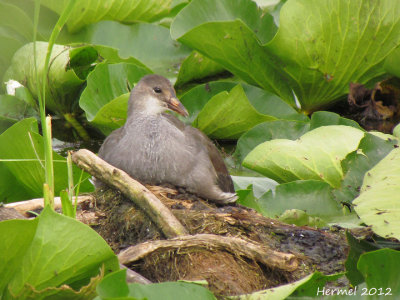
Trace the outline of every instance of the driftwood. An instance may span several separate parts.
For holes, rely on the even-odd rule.
[[[210,250],[220,249],[249,258],[262,263],[267,266],[274,268],[278,268],[287,271],[292,271],[296,270],[299,264],[297,259],[294,255],[275,251],[266,246],[234,237],[227,237],[210,234],[199,234],[195,235],[182,236],[165,241],[163,240],[153,241],[142,243],[138,245],[130,247],[121,252],[118,256],[119,261],[124,264],[128,265],[140,259],[153,252],[161,249],[168,250],[172,249],[173,250],[190,247],[199,248],[204,248]]]
[[[114,187],[123,193],[127,197],[131,199],[137,206],[141,208],[162,231],[166,237],[175,237],[181,235],[187,234],[187,231],[171,212],[163,205],[161,201],[144,186],[132,178],[124,172],[112,166],[88,150],[82,149],[72,154],[72,160],[81,168],[110,186]]]
[[[15,202],[3,205],[5,206],[5,207],[14,209],[26,217],[29,217],[29,211],[35,211],[43,209],[44,198],[37,198],[25,201]],[[78,204],[87,201],[93,200],[93,196],[91,195],[82,195],[84,196],[79,196],[77,202]],[[55,197],[54,200],[54,208],[57,209],[61,209],[61,201],[60,197]]]

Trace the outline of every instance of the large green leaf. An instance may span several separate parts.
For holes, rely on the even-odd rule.
[[[100,268],[104,266],[106,273],[119,269],[118,261],[112,250],[100,236],[89,227],[73,219],[57,214],[47,206],[38,218],[30,221],[22,220],[12,220],[0,222],[0,234],[2,242],[0,246],[0,270],[2,270],[0,278],[0,298],[5,299],[10,299],[14,297],[18,299],[42,299],[41,293],[56,295],[63,288],[55,289],[63,284],[67,284],[77,290],[89,282],[89,279],[99,273]],[[48,288],[53,289],[50,294]]]
[[[382,249],[375,251],[366,253],[361,256],[357,266],[359,270],[363,275],[367,284],[368,289],[368,293],[372,293],[372,295],[379,295],[383,298],[388,295],[398,298],[400,294],[399,267],[400,269],[400,252],[390,249]]]
[[[286,211],[293,209],[301,210],[307,213],[307,216],[318,217],[327,222],[332,222],[337,217],[342,217],[345,215],[342,207],[334,198],[332,193],[332,189],[327,183],[315,180],[307,180],[303,181],[296,181],[277,185],[274,194],[271,191],[265,194],[259,199],[259,203],[268,217],[274,217],[279,216]]]
[[[189,82],[197,80],[203,79],[210,76],[214,76],[221,73],[225,71],[225,69],[217,63],[201,54],[195,51],[193,51],[181,64],[175,86],[180,86]]]
[[[104,63],[96,66],[95,70],[90,73],[87,79],[87,85],[81,95],[79,102],[81,108],[86,112],[86,116],[88,120],[101,129],[104,133],[108,133],[112,130],[121,126],[126,118],[127,105],[127,95],[123,95],[129,93],[133,87],[144,75],[149,74],[147,70],[132,64],[121,63],[117,64],[108,64]]]
[[[283,120],[275,120],[277,121],[266,122],[259,124],[255,126],[240,137],[237,143],[237,145],[234,155],[241,161],[258,145],[264,142],[275,139],[288,139],[293,140],[298,138],[304,134],[308,131],[310,127],[310,123],[306,122]]]
[[[308,118],[298,113],[286,103],[276,96],[268,92],[253,86],[245,84],[239,84],[229,92],[225,91],[216,95],[207,102],[202,109],[193,123],[194,126],[197,127],[209,135],[216,138],[233,139],[238,138],[242,134],[258,124],[267,121],[273,121],[279,118],[294,120],[303,120]]]
[[[279,30],[270,43],[260,37],[259,32],[274,31],[270,24],[261,22],[261,14],[249,9],[251,1],[194,0],[179,13],[171,27],[171,33],[174,38],[213,59],[233,73],[250,83],[256,84],[277,94],[293,105],[292,89],[305,111],[313,111],[338,99],[347,93],[350,82],[366,83],[384,74],[383,61],[400,43],[400,3],[396,1],[331,0],[327,1],[311,0],[291,0],[286,2],[281,9]]]
[[[97,287],[98,297],[95,299],[119,300],[124,299],[128,300],[132,299],[167,300],[184,300],[188,299],[199,300],[213,300],[217,298],[207,289],[196,283],[184,282],[167,282],[145,285],[134,283],[127,285],[126,280],[126,270],[120,270],[104,277],[104,278]]]
[[[114,0],[93,0],[95,1],[86,2],[78,1],[75,6],[67,22],[69,30],[75,32],[89,24],[95,23],[101,20],[114,20],[126,23],[143,22],[150,22],[159,19],[168,13],[170,9],[171,0],[138,0],[134,2],[127,0],[116,1]],[[63,11],[68,2],[67,0],[62,1],[58,0],[44,0],[40,2],[59,14]]]
[[[191,123],[196,119],[198,115],[205,105],[211,98],[220,93],[224,91],[229,91],[237,84],[233,82],[216,81],[204,84],[198,85],[191,89],[180,97],[181,101],[188,111],[190,116],[186,118],[186,122]]]
[[[101,22],[91,25],[81,33],[74,36],[68,36],[67,41],[75,40],[73,42],[86,43],[96,45],[101,45],[117,49],[120,57],[124,59],[134,58],[144,64],[154,72],[172,79],[176,78],[180,63],[192,52],[187,47],[171,39],[168,28],[159,25],[142,23],[131,25],[126,25],[111,21],[101,21]]]
[[[324,126],[308,132],[299,139],[295,141],[283,139],[277,139],[269,141],[259,145],[252,151],[247,156],[244,160],[243,165],[279,182],[286,182],[311,179],[323,181],[328,183],[335,188],[339,187],[344,175],[341,165],[341,161],[345,158],[347,154],[357,149],[359,143],[365,132],[352,127],[339,125],[334,126]]]
[[[46,107],[54,112],[72,112],[76,103],[77,97],[84,80],[78,77],[73,68],[77,67],[88,66],[98,57],[87,56],[86,47],[81,48],[82,52],[78,49],[73,52],[75,60],[81,63],[71,65],[70,51],[70,47],[59,45],[54,45],[50,60],[51,62],[48,73],[46,88]],[[33,49],[33,43],[29,43],[18,50],[13,57],[11,65],[4,77],[4,81],[15,80],[21,83],[28,88],[34,97],[38,97],[35,72]],[[36,47],[36,60],[39,77],[40,79],[44,70],[44,63],[47,51],[48,43],[44,42],[37,42]],[[80,53],[83,59],[78,59]]]
[[[267,42],[274,36],[276,29],[272,16],[261,11],[254,2],[246,0],[235,1],[223,0],[195,0],[180,11],[171,26],[171,34],[173,38],[208,56],[236,75],[251,84],[258,85],[279,95],[284,99],[294,104],[291,90],[279,73],[274,71],[274,64],[261,44]]]
[[[370,170],[365,174],[360,196],[353,201],[357,213],[360,217],[367,225],[371,226],[373,231],[377,234],[387,238],[394,237],[400,240],[400,184],[400,148],[395,148],[384,158]]]
[[[0,95],[0,134],[13,124],[26,117],[36,115],[35,111],[32,106],[31,106],[23,100],[19,100],[17,97],[9,95]]]
[[[0,78],[2,78],[4,73],[8,67],[13,55],[17,49],[32,40],[33,26],[31,19],[18,6],[0,1],[0,45],[1,43],[0,52]]]
[[[194,125],[208,135],[215,138],[233,139],[238,138],[242,134],[257,124],[262,122],[276,120],[275,116],[266,115],[259,113],[250,103],[241,85],[238,85],[229,92],[222,92],[213,97],[204,107],[195,120]]]
[[[346,231],[347,242],[350,248],[345,264],[346,270],[346,276],[349,280],[352,285],[356,286],[359,284],[364,282],[364,278],[362,274],[358,268],[357,269],[357,264],[361,255],[366,252],[373,251],[379,249],[378,245],[371,242],[353,237],[349,231]]]
[[[377,137],[370,133],[366,133],[364,137],[360,142],[358,149],[347,155],[347,156],[341,163],[345,175],[340,188],[333,191],[337,200],[344,202],[350,203],[359,195],[365,173],[373,167],[393,149],[396,143],[396,140],[387,140]]]
[[[324,286],[327,282],[335,280],[342,276],[342,274],[324,275],[318,272],[316,272],[296,281],[288,284],[275,287],[265,290],[256,292],[251,294],[242,295],[237,299],[244,300],[271,300],[292,299],[296,299],[297,296],[301,299],[305,298],[319,296],[323,295],[318,291],[322,291]],[[294,296],[292,298],[288,296]]]
[[[17,123],[8,129],[0,135],[0,181],[13,182],[7,186],[0,183],[0,201],[5,202],[10,202],[41,197],[43,196],[44,171],[43,164],[44,157],[43,142],[43,137],[38,134],[38,128],[36,119],[28,118]],[[68,186],[66,159],[53,151],[55,182],[55,194],[59,194],[60,191]],[[85,174],[80,189],[81,192],[88,192],[93,190],[93,187],[88,180],[89,174]],[[78,167],[74,166],[73,170],[74,182],[77,183],[80,177],[81,171]],[[13,161],[1,161],[2,159],[11,160]]]

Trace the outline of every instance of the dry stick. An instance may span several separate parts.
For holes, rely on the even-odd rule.
[[[119,262],[126,265],[143,258],[153,252],[159,250],[177,250],[181,248],[195,247],[199,248],[203,248],[208,250],[219,249],[228,251],[234,254],[238,254],[255,260],[263,264],[272,268],[276,268],[287,271],[293,271],[298,268],[299,262],[295,255],[275,251],[266,246],[234,237],[228,237],[210,234],[198,234],[194,235],[181,236],[168,240],[161,240],[145,242],[128,248],[120,252],[118,256]]]
[[[108,185],[120,190],[123,194],[132,200],[136,205],[142,209],[159,228],[168,239],[174,237],[187,234],[186,230],[176,217],[172,214],[170,210],[163,205],[161,201],[144,186],[130,177],[127,173],[112,166],[88,150],[82,149],[72,154],[72,161],[82,169],[101,180]]]
[[[43,198],[38,198],[34,199],[6,204],[4,206],[9,208],[13,208],[23,215],[25,216],[29,216],[28,211],[32,211],[40,209],[43,209],[43,205],[44,201]],[[85,201],[94,199],[94,197],[90,195],[84,195],[78,197],[78,201],[76,202],[80,203]],[[55,209],[60,209],[62,206],[61,202],[60,197],[55,197],[54,199],[55,205]]]

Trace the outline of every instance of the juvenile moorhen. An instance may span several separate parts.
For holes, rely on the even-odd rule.
[[[147,75],[140,80],[131,92],[128,107],[128,116],[124,126],[112,132],[105,140],[98,153],[100,157],[112,165],[127,172],[131,177],[143,183],[157,185],[165,183],[184,188],[188,191],[213,202],[224,204],[236,201],[237,197],[234,191],[233,183],[226,166],[217,148],[207,136],[197,129],[185,124],[171,114],[164,112],[171,110],[188,117],[188,112],[182,104],[176,97],[175,92],[169,80],[159,75]]]

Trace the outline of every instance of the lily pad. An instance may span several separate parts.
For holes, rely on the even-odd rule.
[[[341,125],[350,126],[364,131],[364,129],[356,122],[352,120],[342,117],[339,115],[335,113],[326,111],[317,111],[312,114],[310,124],[310,130],[323,126],[336,125]]]
[[[393,237],[400,240],[400,210],[399,206],[400,200],[400,148],[395,148],[384,158],[370,170],[365,174],[360,196],[353,201],[357,213],[360,217],[367,225],[371,226],[373,231],[377,234],[386,238]]]
[[[321,291],[327,282],[336,280],[343,275],[342,274],[326,275],[321,274],[323,273],[316,272],[297,281],[284,285],[256,292],[251,294],[242,295],[237,299],[244,300],[273,300],[290,299],[290,296],[297,297],[314,297],[320,295],[317,291]]]
[[[197,117],[200,112],[208,101],[213,97],[223,91],[229,91],[237,84],[233,82],[216,81],[203,84],[199,85],[191,89],[180,97],[181,102],[185,106],[189,113],[189,117],[185,121],[191,124]]]
[[[76,102],[77,96],[84,81],[78,77],[74,70],[70,68],[70,53],[71,47],[59,45],[54,45],[50,60],[51,62],[48,73],[48,79],[45,92],[46,94],[46,108],[54,112],[72,112]],[[38,95],[36,82],[33,49],[33,43],[29,43],[21,48],[14,54],[10,68],[5,72],[4,81],[15,80],[21,83],[29,89],[33,96],[37,99]],[[47,51],[48,43],[44,42],[37,42],[36,47],[36,60],[39,77],[41,82],[42,75],[44,71],[44,64]],[[80,66],[89,66],[93,61],[94,57],[87,57],[84,52],[85,48],[83,48],[82,56],[88,59],[80,59]],[[80,50],[74,50],[74,57],[76,60]]]
[[[126,23],[145,22],[150,22],[161,18],[169,13],[171,0],[137,0],[133,6],[131,1],[125,0],[120,1],[108,0],[96,0],[98,1],[84,2],[77,1],[67,22],[68,27],[71,32],[75,32],[88,25],[103,20],[113,20]],[[67,1],[49,0],[44,0],[40,2],[60,15],[67,4]]]
[[[369,287],[368,293],[374,295],[379,295],[384,297],[388,295],[396,297],[400,297],[400,282],[398,279],[398,271],[400,267],[400,252],[392,249],[381,249],[375,251],[366,253],[361,256],[357,266],[359,270],[364,276],[368,289]]]
[[[86,116],[89,121],[93,121],[102,107],[114,99],[129,92],[133,87],[144,75],[149,74],[146,70],[132,64],[121,63],[119,64],[107,64],[103,63],[96,66],[95,70],[90,73],[87,79],[87,85],[85,89],[82,93],[79,102],[81,108],[86,112]],[[113,121],[109,119],[110,128],[113,128]],[[122,118],[126,118],[126,112],[120,117]],[[104,125],[106,121],[102,120],[101,123]],[[98,123],[100,117],[98,117]]]
[[[94,299],[99,300],[103,299],[112,300],[124,299],[129,300],[139,299],[166,300],[185,300],[189,298],[195,300],[216,300],[215,296],[210,291],[199,284],[192,282],[169,282],[157,283],[145,285],[136,283],[126,284],[126,270],[120,270],[104,277],[104,278],[97,287],[97,292],[99,296]]]
[[[194,0],[178,13],[171,27],[172,37],[216,61],[228,70],[250,84],[256,84],[276,94],[294,106],[293,90],[299,100],[302,110],[309,112],[336,101],[348,93],[349,82],[367,83],[376,79],[384,74],[383,61],[400,43],[400,4],[392,1],[376,1],[372,3],[361,0],[350,1],[344,0],[332,0],[325,2],[317,0],[299,0],[287,1],[282,7],[280,13],[280,28],[272,40],[260,38],[260,32],[275,32],[271,23],[261,21],[269,14],[261,15],[255,7],[251,9],[251,1]]]
[[[259,145],[247,155],[243,162],[243,166],[256,171],[281,183],[290,181],[311,179],[323,181],[335,188],[339,187],[344,176],[344,173],[341,166],[341,161],[345,158],[347,154],[357,149],[360,141],[364,135],[364,132],[352,127],[340,125],[324,126],[308,132],[296,141],[281,139],[277,139],[265,142]]]
[[[258,177],[238,176],[231,176],[234,183],[235,189],[236,190],[240,190],[247,189],[251,184],[254,194],[254,196],[257,198],[261,197],[265,193],[270,190],[275,191],[275,187],[279,184],[277,182],[271,179],[264,177]]]
[[[43,137],[38,134],[38,127],[36,119],[32,118],[28,118],[19,122],[12,126],[0,135],[0,176],[1,181],[14,183],[7,186],[0,184],[0,201],[7,202],[12,202],[42,197],[43,196],[44,170],[43,166],[44,162]],[[53,151],[55,182],[55,195],[59,194],[61,190],[68,186],[66,159]],[[88,192],[93,191],[93,185],[88,181],[89,175],[85,173],[83,177],[83,181],[80,187],[80,192]],[[73,171],[74,182],[77,183],[81,175],[81,171],[78,167],[74,166]]]
[[[229,92],[222,92],[213,97],[204,107],[192,124],[211,137],[223,139],[235,139],[254,126],[262,122],[276,120],[276,117],[259,113],[250,103],[241,85],[238,85]]]
[[[133,58],[152,70],[153,72],[164,76],[171,79],[176,78],[181,62],[190,54],[192,50],[176,41],[172,40],[168,28],[159,25],[142,23],[130,25],[126,25],[113,21],[101,21],[86,28],[84,33],[75,36],[68,36],[68,40],[72,39],[77,43],[85,43],[95,45],[111,47],[118,50],[118,55],[123,59]]]
[[[12,125],[16,123],[20,120],[24,118],[37,115],[33,107],[24,101],[17,98],[18,97],[7,95],[0,95],[0,134]]]
[[[348,154],[341,164],[345,175],[340,188],[334,190],[334,195],[338,201],[350,203],[360,194],[360,190],[363,182],[364,175],[392,150],[393,150],[396,144],[396,140],[385,140],[375,136],[367,132],[360,142],[358,149]]]
[[[0,279],[0,297],[7,299],[26,299],[41,298],[41,292],[46,294],[52,289],[50,295],[57,294],[60,290],[55,289],[63,284],[68,284],[70,290],[82,287],[84,283],[88,283],[90,278],[97,275],[102,267],[108,272],[119,269],[117,258],[105,241],[90,227],[70,218],[57,214],[47,206],[38,218],[33,220],[12,220],[0,222],[0,234],[2,241],[0,248],[0,255],[7,259],[0,262],[0,268],[2,275]]]
[[[217,63],[210,59],[195,51],[193,51],[182,63],[179,70],[178,77],[176,81],[175,86],[180,86],[189,82],[206,78],[207,77],[214,76],[221,73],[225,71],[225,69]]]
[[[306,122],[283,120],[275,120],[277,121],[265,122],[257,125],[242,135],[238,140],[236,149],[234,155],[241,161],[258,145],[264,142],[275,139],[287,139],[294,140],[298,138],[304,134],[308,131],[310,127],[310,123]]]
[[[315,180],[306,180],[304,181],[297,181],[281,184],[276,187],[275,193],[269,192],[262,196],[259,200],[260,205],[267,214],[268,217],[274,217],[279,216],[286,211],[292,209],[296,209],[304,211],[310,216],[317,216],[327,221],[331,218],[342,214],[342,206],[333,198],[332,189],[327,183]]]
[[[127,116],[127,110],[130,93],[126,93],[112,100],[100,108],[95,116],[92,121],[91,124],[98,128],[103,134],[108,135],[114,130],[117,129],[125,124]]]

